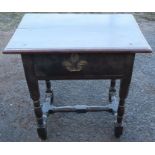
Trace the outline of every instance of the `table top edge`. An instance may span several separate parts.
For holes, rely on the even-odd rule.
[[[130,49],[25,49],[27,50],[21,49],[6,49],[2,50],[2,53],[5,54],[56,54],[56,53],[58,54],[65,53],[63,54],[68,53],[95,53],[93,54],[98,53],[120,53],[124,54],[129,53],[152,53],[152,49],[150,48],[145,48],[139,49],[141,48],[134,49],[136,48],[132,49],[128,48]]]

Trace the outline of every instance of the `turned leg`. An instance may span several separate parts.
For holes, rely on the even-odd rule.
[[[115,131],[115,136],[119,138],[122,135],[123,131],[123,124],[122,126],[123,117],[125,109],[125,100],[127,97],[128,93],[131,80],[132,75],[133,67],[134,62],[135,54],[132,54],[128,55],[128,62],[127,60],[125,64],[124,63],[125,72],[124,70],[124,75],[120,82],[119,99],[119,103],[117,111],[117,119],[115,124],[115,128],[114,133]]]
[[[45,81],[46,85],[46,94],[50,95],[51,99],[51,104],[53,101],[53,96],[54,98],[53,91],[51,88],[51,84],[50,80],[47,80]]]
[[[120,86],[119,97],[119,103],[117,113],[117,119],[115,125],[115,129],[114,133],[115,131],[115,136],[118,138],[122,135],[123,131],[123,126],[122,124],[123,118],[125,107],[125,100],[128,94],[130,82],[131,80],[130,76],[129,78],[125,78],[121,80]]]
[[[114,96],[116,92],[115,85],[116,85],[116,81],[112,79],[110,84],[109,93],[109,102],[112,102],[112,96]]]
[[[23,67],[24,67],[25,75],[27,83],[29,89],[30,95],[33,101],[34,109],[35,114],[37,123],[37,131],[40,138],[44,140],[47,138],[46,120],[46,115],[43,115],[42,109],[42,105],[40,103],[40,97],[38,81],[35,76],[35,75],[32,56],[30,55],[22,55]]]

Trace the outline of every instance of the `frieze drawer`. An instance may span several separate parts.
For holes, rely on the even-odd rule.
[[[93,75],[97,75],[101,77],[102,75],[106,76],[115,75],[121,76],[125,71],[125,67],[128,61],[130,61],[129,57],[132,56],[127,54],[126,57],[124,55],[118,54],[88,54],[76,53],[68,54],[70,53],[66,54],[47,54],[43,55],[41,54],[34,55],[35,68],[36,72],[36,76],[41,78],[42,77],[55,77],[60,78],[66,76],[75,76],[79,76],[79,80],[81,78],[82,80],[85,76],[89,76],[92,77]]]

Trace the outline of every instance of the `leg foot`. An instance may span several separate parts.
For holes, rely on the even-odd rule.
[[[47,138],[47,130],[44,126],[43,128],[37,128],[38,135],[42,140],[46,140]]]
[[[116,138],[120,138],[120,137],[123,133],[123,126],[115,126],[115,127],[114,131],[115,135]]]

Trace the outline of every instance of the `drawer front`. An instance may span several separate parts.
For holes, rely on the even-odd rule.
[[[43,54],[38,55],[34,55],[35,72],[37,77],[65,77],[75,77],[81,79],[86,76],[95,77],[103,76],[118,75],[122,75],[124,72],[126,67],[125,66],[129,63],[130,59],[130,55],[124,54],[126,55],[118,54],[82,54],[74,53],[76,54],[71,54],[67,53],[69,54],[49,54],[41,55]]]

